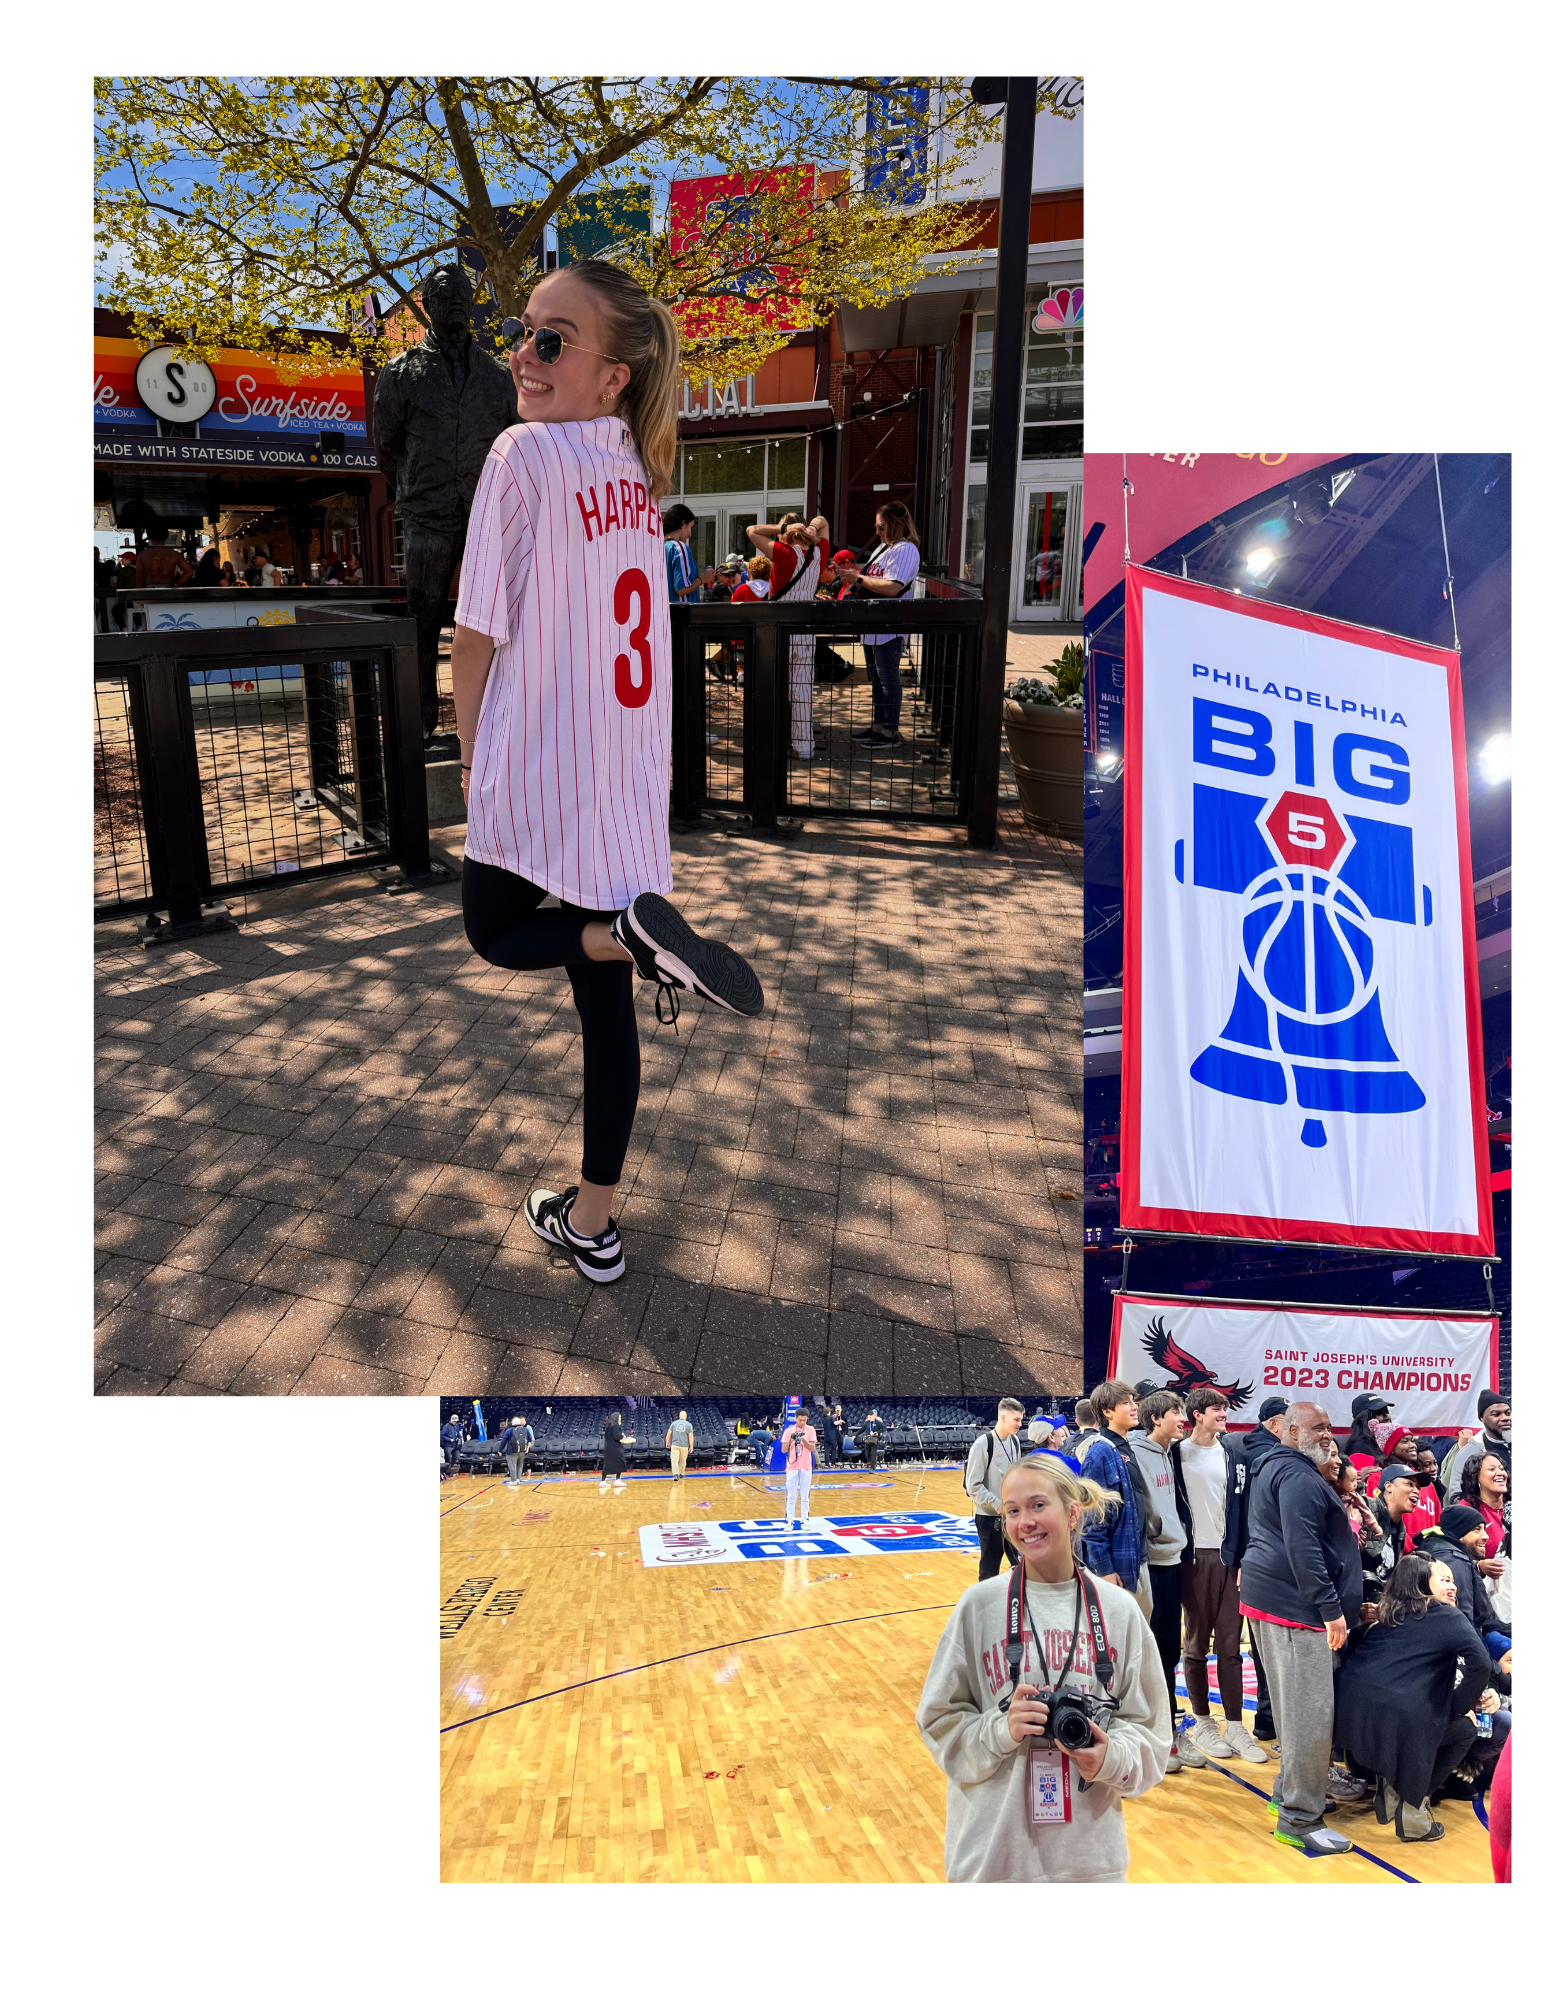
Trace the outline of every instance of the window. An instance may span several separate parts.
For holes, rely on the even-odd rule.
[[[972,367],[970,461],[985,463],[987,455],[987,429],[990,412],[992,359],[995,318],[991,313],[977,316]]]
[[[963,574],[966,579],[980,585],[983,578],[986,502],[986,484],[973,484],[967,488]]]
[[[687,495],[732,492],[761,491],[765,489],[766,449],[765,440],[744,446],[703,441],[686,444],[683,451],[682,491]]]
[[[1022,459],[1081,457],[1083,448],[1083,333],[1032,332],[1027,325],[1024,361]],[[973,464],[986,464],[995,315],[978,315],[973,360],[970,459]]]
[[[767,484],[770,489],[804,488],[806,483],[806,440],[801,437],[772,440],[769,445]]]

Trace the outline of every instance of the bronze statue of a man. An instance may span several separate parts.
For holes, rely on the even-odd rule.
[[[470,329],[474,293],[470,279],[458,265],[437,266],[423,286],[422,299],[433,329],[422,341],[386,364],[378,376],[373,409],[374,441],[381,469],[396,489],[396,511],[403,525],[408,612],[416,619],[423,730],[427,744],[438,723],[437,667],[440,633],[449,615],[449,585],[463,551],[471,504],[489,448],[501,432],[519,421],[511,371],[475,344]]]

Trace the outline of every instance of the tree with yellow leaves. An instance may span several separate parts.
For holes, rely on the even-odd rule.
[[[464,261],[489,309],[518,315],[541,271],[546,229],[583,227],[588,238],[679,312],[688,374],[721,380],[754,373],[795,327],[824,324],[839,302],[873,305],[912,289],[966,239],[960,199],[998,191],[939,161],[967,161],[997,138],[1000,112],[974,105],[963,79],[291,77],[134,77],[97,80],[97,246],[110,271],[100,302],[130,314],[147,344],[173,330],[196,357],[226,346],[337,358],[337,349],[304,338],[313,329],[346,335],[357,354],[379,358],[408,318],[427,325],[417,293],[434,264]],[[670,180],[685,170],[723,175],[727,198],[700,206],[688,228],[661,227]],[[387,307],[384,322],[361,309],[372,294]],[[1041,108],[1071,116],[1047,87]]]

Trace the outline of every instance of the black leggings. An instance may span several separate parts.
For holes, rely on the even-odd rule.
[[[623,961],[599,962],[585,958],[582,943],[583,926],[592,921],[609,923],[615,912],[593,911],[563,901],[558,909],[539,909],[548,891],[512,872],[465,857],[461,881],[465,932],[476,953],[490,963],[509,970],[566,969],[583,1029],[583,1179],[606,1188],[620,1181],[640,1089],[640,1051],[632,988],[633,966]]]

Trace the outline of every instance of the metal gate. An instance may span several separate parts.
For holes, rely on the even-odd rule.
[[[394,863],[415,880],[429,876],[428,825],[414,629],[410,621],[308,611],[293,626],[100,637],[95,640],[95,902],[98,916],[164,912],[170,930],[200,925],[204,906],[232,892],[356,868]]]
[[[720,815],[766,829],[791,816],[831,816],[971,824],[973,844],[991,845],[996,812],[1002,687],[984,691],[981,670],[982,600],[962,597],[750,605],[722,603],[673,607],[673,814],[681,820]],[[884,750],[859,740],[872,723],[876,704],[860,635],[904,635],[900,743]],[[815,755],[799,756],[793,737],[795,680],[808,675]],[[991,767],[984,775],[978,749],[990,745]]]

